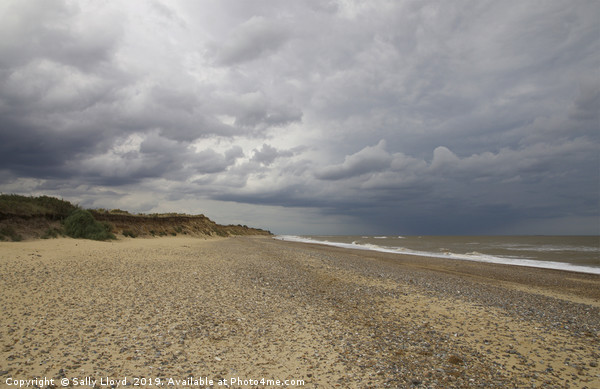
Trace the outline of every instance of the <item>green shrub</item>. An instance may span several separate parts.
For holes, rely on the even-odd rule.
[[[17,242],[22,240],[22,236],[17,233],[12,226],[6,226],[1,228],[0,229],[0,239],[1,237],[3,241],[5,237],[9,238],[13,241]]]
[[[69,236],[75,238],[80,238],[96,240],[101,240],[116,239],[114,235],[110,232],[111,228],[109,224],[97,222],[89,211],[78,209],[71,213],[71,215],[65,219],[64,224],[65,233]]]
[[[109,213],[114,214],[121,214],[130,215],[130,213],[128,211],[119,209],[111,209],[109,212]]]
[[[45,232],[40,238],[43,239],[57,238],[59,234],[63,236],[62,231],[59,230],[55,228],[48,228]]]
[[[122,234],[126,237],[136,238],[137,235],[133,232],[130,230],[124,230],[123,229]]]

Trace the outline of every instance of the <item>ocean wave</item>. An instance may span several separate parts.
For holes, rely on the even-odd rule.
[[[587,246],[575,246],[553,245],[532,246],[530,245],[499,245],[501,248],[512,251],[526,251],[549,252],[599,252],[600,248],[596,248]]]
[[[494,256],[473,251],[465,254],[458,254],[450,251],[438,252],[432,252],[412,250],[401,247],[388,247],[371,244],[360,244],[355,241],[351,243],[324,241],[298,236],[290,235],[280,235],[273,238],[281,240],[326,245],[344,248],[400,254],[461,260],[465,260],[490,263],[541,268],[570,271],[594,274],[600,274],[600,267],[593,267],[560,262],[536,260],[519,257]]]

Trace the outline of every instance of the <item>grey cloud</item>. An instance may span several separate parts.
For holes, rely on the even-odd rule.
[[[100,180],[105,183],[113,183],[117,185],[138,182],[143,179],[147,178],[164,176],[181,169],[185,156],[190,154],[187,147],[183,144],[161,137],[158,133],[154,132],[139,138],[138,145],[133,141],[131,147],[121,141],[117,140],[110,149],[103,153],[85,154],[73,157],[69,160],[68,164],[71,170],[79,173],[82,177],[87,177],[92,181]]]
[[[27,63],[33,58],[48,58],[59,63],[77,67],[83,70],[90,71],[104,61],[108,61],[114,52],[114,48],[121,35],[122,31],[119,27],[120,22],[118,14],[99,10],[93,13],[85,13],[75,4],[71,4],[58,0],[52,0],[41,3],[34,1],[25,0],[3,2],[0,23],[0,51],[4,53],[0,62],[5,66],[13,66]],[[107,30],[106,25],[112,27]]]
[[[290,150],[281,151],[267,144],[263,144],[260,150],[254,148],[254,154],[252,160],[267,166],[273,163],[277,158],[282,157],[288,157],[293,156],[294,152]]]
[[[266,53],[273,52],[282,46],[287,40],[289,35],[283,25],[261,17],[252,17],[234,30],[229,38],[224,42],[220,43],[217,52],[217,63],[224,65],[233,65],[253,60]]]
[[[0,84],[2,88],[0,95],[0,110],[4,115],[11,116],[22,121],[31,121],[37,120],[49,125],[53,121],[60,123],[59,119],[86,112],[91,109],[95,110],[107,97],[111,97],[116,85],[114,81],[104,79],[93,74],[88,74],[58,63],[47,60],[42,59],[33,61],[22,67],[13,69],[9,72],[0,73]]]
[[[234,162],[237,157],[241,156],[239,152],[242,151],[237,147],[236,149],[228,151],[225,155],[220,154],[210,149],[204,150],[197,153],[194,156],[191,160],[192,163],[189,168],[194,172],[204,174],[222,172]]]
[[[191,142],[196,139],[214,135],[222,135],[227,136],[241,134],[241,130],[221,122],[211,110],[206,108],[206,91],[190,89],[179,83],[174,83],[170,85],[157,85],[147,86],[136,83],[121,91],[110,111],[114,116],[110,119],[114,125],[130,132],[160,130],[162,135],[172,140]]]
[[[303,180],[305,187],[290,184],[284,189],[265,188],[257,193],[224,193],[218,198],[254,203],[302,207],[312,204],[339,214],[360,215],[366,221],[380,222],[387,219],[390,228],[397,222],[403,230],[415,233],[434,233],[453,231],[463,233],[476,233],[482,227],[499,231],[529,215],[543,214],[547,217],[561,218],[566,216],[565,210],[555,206],[564,198],[571,198],[588,212],[595,213],[596,199],[595,183],[591,180],[587,187],[576,183],[585,180],[587,166],[582,171],[567,177],[562,172],[562,165],[577,166],[579,158],[582,162],[590,159],[594,146],[577,141],[564,144],[559,142],[552,146],[540,144],[521,150],[504,149],[497,153],[488,152],[461,158],[446,147],[441,146],[435,149],[429,162],[398,153],[392,155],[383,153],[382,164],[361,164],[377,151],[381,153],[383,143],[369,149],[369,153],[360,152],[347,157],[344,163],[331,170],[331,183],[324,186],[320,183]],[[533,182],[548,193],[530,192]],[[577,185],[583,193],[573,190],[572,185]]]
[[[277,149],[273,147],[263,143],[261,150],[254,149],[254,155],[251,159],[255,161],[261,163],[265,165],[270,165],[279,155]]]
[[[388,144],[403,151],[434,149],[437,136],[445,137],[451,147],[461,153],[465,143],[480,153],[490,147],[489,137],[506,136],[509,130],[530,123],[533,111],[542,117],[554,112],[553,99],[546,96],[559,96],[558,89],[568,90],[572,88],[570,77],[556,72],[566,67],[577,67],[590,60],[582,58],[581,49],[586,51],[598,45],[597,40],[590,41],[588,32],[581,34],[580,22],[590,27],[589,17],[581,14],[582,3],[568,10],[557,2],[550,6],[552,19],[561,16],[570,19],[559,35],[564,41],[559,48],[543,36],[549,25],[544,22],[546,9],[527,9],[528,12],[513,12],[514,8],[505,3],[462,9],[450,3],[435,7],[419,6],[418,13],[425,19],[401,17],[410,13],[389,12],[388,19],[396,21],[375,30],[379,33],[370,45],[366,46],[364,59],[358,55],[361,62],[332,74],[319,90],[324,114],[336,113],[335,121],[348,119],[342,128],[345,133],[364,134],[367,123],[360,123],[363,117],[371,118],[369,128],[378,138],[387,138]],[[564,65],[548,67],[554,61],[547,59],[569,51],[579,54],[566,56]],[[372,121],[373,115],[361,113],[375,111],[386,120],[380,124]],[[528,48],[534,46],[545,55],[536,55]],[[389,26],[403,26],[394,31],[388,30]],[[415,38],[415,45],[402,43]],[[423,31],[423,36],[414,36],[415,31]],[[389,123],[389,119],[397,119],[400,123]],[[401,31],[401,35],[396,40],[395,31]],[[413,32],[405,31],[404,26],[408,26]],[[374,27],[367,25],[362,32]],[[523,34],[528,34],[528,39],[523,40]]]
[[[302,120],[303,112],[293,102],[285,101],[274,101],[262,91],[254,91],[245,93],[221,95],[217,95],[220,106],[214,110],[233,116],[235,119],[234,125],[238,128],[260,132],[270,127],[281,127]]]
[[[569,112],[569,117],[581,121],[588,123],[592,126],[597,125],[600,121],[600,80],[592,80],[584,85],[583,85]]]
[[[181,142],[163,137],[159,132],[155,131],[147,134],[135,134],[127,139],[120,139],[105,153],[74,157],[68,163],[71,170],[92,181],[115,185],[131,184],[147,179],[156,179],[160,178],[175,181],[183,181],[195,175],[202,174],[213,174],[225,171],[243,156],[243,150],[238,146],[233,147],[223,153],[219,153],[211,149],[196,151],[185,142]]]
[[[149,99],[159,107],[163,107],[169,110],[180,111],[184,113],[192,114],[196,108],[198,108],[200,101],[197,95],[192,90],[188,89],[168,87],[161,85],[155,85],[149,93]]]
[[[392,158],[385,150],[385,141],[381,140],[376,146],[368,146],[356,153],[346,157],[343,163],[338,165],[328,166],[316,172],[316,178],[327,180],[338,180],[378,171],[389,168]]]
[[[434,150],[433,155],[433,159],[431,163],[431,169],[435,171],[439,171],[444,172],[454,168],[454,165],[458,164],[460,160],[455,154],[446,147],[440,146]]]

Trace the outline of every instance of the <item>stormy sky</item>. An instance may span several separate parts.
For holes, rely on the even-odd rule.
[[[59,196],[89,208],[119,208],[142,213],[169,212],[203,213],[219,223],[248,224],[280,233],[307,234],[599,234],[600,168],[600,1],[474,1],[234,0],[123,1],[3,0],[0,4],[0,192]]]

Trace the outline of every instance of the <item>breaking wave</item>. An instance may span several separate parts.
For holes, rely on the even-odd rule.
[[[418,256],[465,260],[481,262],[519,266],[523,266],[570,271],[594,274],[600,274],[600,267],[586,266],[562,262],[535,260],[514,256],[496,256],[487,254],[483,254],[475,251],[463,254],[459,254],[446,250],[439,252],[434,252],[413,250],[402,247],[389,247],[372,244],[362,244],[355,241],[348,243],[323,240],[317,240],[305,237],[290,235],[281,235],[274,238],[284,241],[290,241],[325,245],[343,248],[363,250],[400,254],[406,254]],[[381,239],[386,237],[374,237]]]

